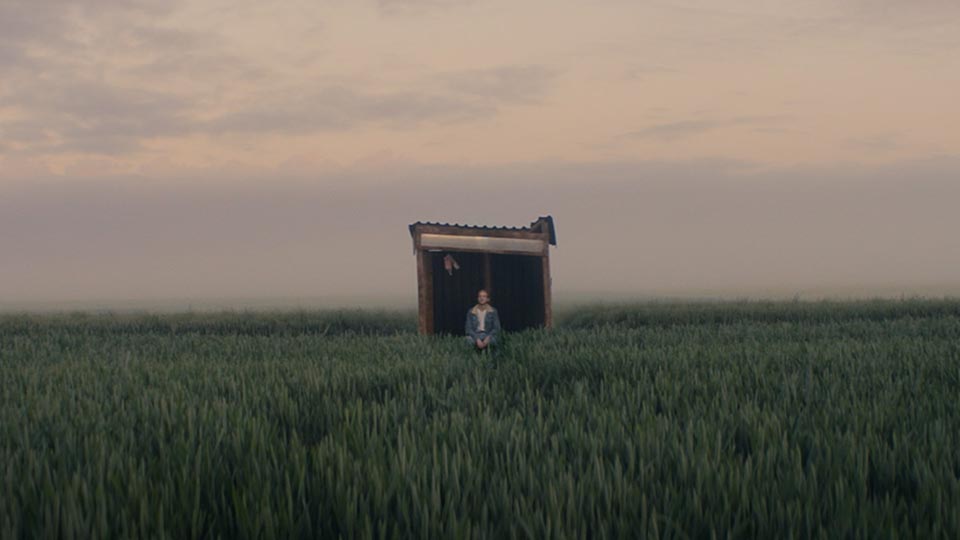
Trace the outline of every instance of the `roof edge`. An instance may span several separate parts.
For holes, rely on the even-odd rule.
[[[517,226],[503,226],[475,225],[445,222],[417,221],[408,225],[408,229],[412,238],[415,237],[416,230],[418,226],[431,226],[481,230],[518,231],[525,231],[547,233],[549,237],[549,245],[557,246],[557,239],[553,217],[549,215],[537,217],[539,218],[527,226],[515,227]]]

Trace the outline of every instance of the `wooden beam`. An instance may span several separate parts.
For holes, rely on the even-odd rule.
[[[482,236],[508,238],[536,239],[543,240],[549,243],[549,232],[544,232],[528,230],[491,229],[436,225],[419,224],[414,226],[415,233],[442,234],[464,236]]]
[[[542,239],[510,238],[491,237],[484,235],[475,235],[471,236],[423,233],[420,236],[420,248],[439,249],[450,251],[456,251],[464,249],[469,249],[486,251],[503,250],[529,253],[540,256],[547,248],[548,243]]]
[[[542,259],[544,298],[544,326],[549,329],[553,327],[552,296],[551,297],[552,279],[550,274],[549,253],[549,249]]]
[[[435,334],[434,299],[433,272],[433,255],[429,252],[423,252],[424,264],[425,269],[424,273],[426,285],[425,304],[425,313],[426,321],[425,328],[427,334],[431,335]]]
[[[418,330],[419,334],[424,335],[429,333],[427,324],[428,320],[427,305],[427,289],[428,285],[426,277],[426,260],[427,254],[418,248],[416,253],[417,273],[418,299]]]
[[[424,248],[424,251],[433,252],[450,252],[454,253],[459,252],[484,253],[510,255],[519,255],[535,257],[542,257],[543,253],[537,253],[522,251],[491,249],[482,249],[460,248],[453,249],[431,248]],[[548,250],[545,246],[544,253]]]

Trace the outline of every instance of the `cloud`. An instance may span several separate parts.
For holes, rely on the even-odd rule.
[[[787,117],[776,115],[758,115],[756,116],[741,116],[724,119],[707,119],[685,120],[655,124],[636,131],[625,134],[626,138],[645,139],[651,139],[665,141],[670,141],[693,136],[720,129],[743,126],[754,126],[758,129],[769,130],[781,129],[776,125]]]
[[[385,125],[396,128],[410,127],[428,121],[446,120],[453,121],[493,113],[492,109],[485,105],[460,99],[455,96],[407,91],[370,93],[341,86],[331,86],[312,92],[296,94],[298,89],[291,89],[282,93],[283,99],[258,99],[254,106],[227,114],[199,127],[210,132],[280,132],[288,134],[296,134],[344,130],[367,124]]]
[[[335,75],[320,85],[308,78],[278,76],[271,63],[238,53],[215,31],[190,30],[167,19],[178,13],[181,3],[156,0],[103,0],[94,6],[61,0],[47,0],[35,4],[26,0],[4,0],[0,7],[0,125],[6,144],[0,151],[51,155],[68,152],[114,156],[141,151],[149,140],[193,134],[270,133],[293,135],[346,130],[369,126],[403,130],[429,123],[461,122],[495,115],[503,106],[533,103],[545,94],[554,73],[538,65],[505,66],[441,74],[422,73],[415,81],[399,87],[374,80],[339,79]],[[452,6],[461,3],[448,1],[382,1],[378,5],[386,11]]]
[[[672,140],[709,131],[723,126],[722,122],[702,120],[687,120],[653,125],[638,131],[628,133],[627,136],[633,138],[650,138],[664,140]]]
[[[421,14],[431,10],[460,7],[474,3],[477,0],[377,0],[377,5],[381,13],[388,15],[404,15]]]
[[[709,0],[662,0],[657,3],[660,7],[701,15],[722,18],[767,18],[830,22],[847,21],[870,25],[933,23],[944,18],[960,14],[960,7],[954,0],[916,0],[909,2],[898,0],[847,0],[841,3],[830,0],[809,0],[803,3],[762,0],[746,0],[720,5]]]
[[[670,67],[659,65],[636,65],[628,67],[624,71],[623,78],[628,81],[633,81],[644,80],[656,75],[667,73],[677,73],[678,70]]]
[[[542,97],[557,74],[555,70],[539,65],[513,65],[487,69],[470,70],[447,74],[442,77],[451,91],[480,98],[484,100],[503,103],[530,103]]]
[[[236,106],[212,119],[202,119],[202,96],[118,85],[85,78],[79,73],[71,72],[61,76],[63,82],[51,84],[33,80],[24,83],[4,101],[23,113],[19,119],[0,124],[7,137],[30,152],[49,153],[76,151],[104,154],[126,153],[140,149],[145,141],[156,138],[194,133],[278,133],[292,135],[348,130],[368,126],[405,130],[427,123],[463,122],[494,115],[504,106],[534,103],[544,95],[554,75],[553,71],[539,66],[504,66],[485,70],[441,74],[410,90],[373,91],[337,84],[312,89],[299,85],[254,95],[245,106]]]
[[[461,122],[494,115],[504,106],[516,104],[532,104],[542,97],[554,75],[553,71],[541,66],[502,66],[496,68],[447,73],[431,78],[417,89],[388,92],[373,92],[336,85],[305,92],[302,88],[291,88],[279,93],[282,99],[263,96],[255,101],[253,106],[226,114],[198,128],[209,132],[276,132],[295,134],[345,130],[368,125],[382,126],[393,129],[406,129],[428,122]]]
[[[803,2],[792,2],[761,0],[740,0],[724,3],[707,0],[661,0],[651,5],[653,9],[669,13],[672,21],[683,27],[683,21],[690,22],[689,32],[675,48],[679,51],[696,49],[696,59],[702,61],[708,58],[742,60],[745,53],[755,57],[765,56],[774,61],[781,60],[780,53],[793,42],[800,40],[808,50],[834,55],[844,50],[836,47],[858,42],[865,44],[878,55],[902,55],[952,59],[960,46],[960,3],[953,0],[923,0],[911,1],[889,0],[810,0]],[[663,46],[663,38],[658,36],[658,46]]]
[[[84,4],[63,0],[4,0],[0,5],[0,50],[6,50],[7,60],[15,60],[14,65],[42,61],[45,51],[69,51],[71,47],[83,47],[85,37],[84,33],[105,23],[119,23],[118,26],[152,20],[173,10],[177,2],[157,0],[99,0],[95,3]]]
[[[24,113],[19,120],[8,121],[2,127],[11,140],[25,146],[29,152],[53,152],[76,151],[106,154],[125,152],[138,148],[142,140],[163,136],[184,134],[192,128],[186,114],[190,104],[185,100],[169,93],[133,88],[127,88],[91,80],[71,80],[67,85],[27,85],[9,99]]]
[[[881,152],[894,150],[902,146],[901,134],[893,133],[884,133],[863,137],[850,138],[846,141],[857,147],[863,148],[870,151]]]
[[[158,137],[183,135],[197,130],[194,111],[216,100],[218,80],[253,80],[266,74],[234,55],[215,34],[166,26],[163,19],[177,10],[178,2],[154,0],[101,0],[94,4],[79,4],[65,0],[5,0],[0,7],[0,109],[11,113],[0,119],[0,128],[8,142],[6,151],[40,154],[79,152],[108,155],[127,153],[141,149],[144,142]]]

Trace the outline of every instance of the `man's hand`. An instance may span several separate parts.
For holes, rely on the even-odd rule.
[[[486,345],[485,341],[478,338],[477,340],[476,338],[476,346],[481,349],[485,347]]]

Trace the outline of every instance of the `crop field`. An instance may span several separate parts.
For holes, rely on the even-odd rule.
[[[510,334],[496,358],[465,351],[460,339],[418,337],[413,313],[366,311],[144,315],[9,315],[0,317],[0,537],[342,538],[633,538],[960,538],[960,300],[877,301],[667,303],[581,306],[558,313],[557,328]]]

